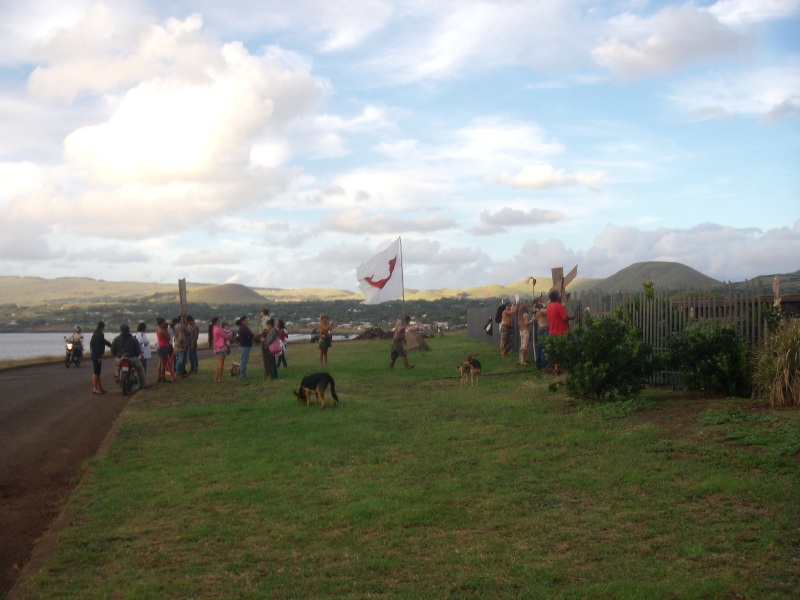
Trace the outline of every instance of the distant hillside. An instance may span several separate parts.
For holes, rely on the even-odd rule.
[[[280,289],[262,289],[256,288],[256,291],[269,300],[280,302],[291,302],[313,300],[325,301],[358,299],[363,297],[361,293],[345,290],[322,288]]]
[[[632,264],[613,275],[596,283],[592,288],[601,290],[605,292],[620,291],[641,291],[643,283],[647,281],[653,281],[656,287],[669,290],[692,289],[705,289],[721,287],[723,283],[680,263],[657,261],[649,261]]]
[[[800,270],[793,273],[781,274],[777,274],[781,284],[781,293],[786,294],[788,293],[793,294],[800,293]],[[772,289],[773,281],[776,274],[769,274],[767,275],[760,275],[743,282],[733,284],[734,289],[743,289],[755,283],[760,283],[767,294],[772,294]]]
[[[223,304],[248,305],[254,305],[259,306],[265,302],[266,298],[249,287],[239,284],[224,284],[222,285],[214,285],[198,288],[190,291],[187,287],[187,301],[190,303],[200,303],[212,305]]]
[[[63,278],[47,279],[36,277],[0,276],[0,305],[37,306],[121,302],[134,302],[142,300],[172,302],[178,299],[178,283],[112,282],[87,278]],[[599,289],[606,292],[621,290],[641,291],[643,281],[655,281],[656,287],[670,290],[722,288],[724,284],[680,263],[652,261],[636,263],[603,280],[578,278],[569,285],[568,291],[576,292],[591,289]],[[214,285],[187,282],[188,301],[212,305],[223,304],[238,304],[256,307],[266,302],[282,302],[360,300],[363,296],[360,291],[320,288],[287,289],[255,288],[237,284]],[[476,300],[513,297],[516,293],[522,298],[531,298],[532,284],[524,279],[507,285],[489,285],[459,289],[445,288],[426,290],[406,289],[405,299],[409,301],[418,300],[434,301],[444,298],[460,298]],[[783,293],[800,293],[800,271],[779,275]],[[773,274],[754,277],[744,282],[731,284],[736,290],[760,280],[766,291],[771,294]],[[546,294],[552,285],[551,276],[536,276],[534,295]]]
[[[178,283],[167,284],[132,282],[110,282],[88,278],[63,278],[47,279],[36,277],[0,276],[0,304],[34,305],[51,304],[65,304],[85,302],[100,302],[134,300],[158,294],[173,294],[176,300],[178,296]],[[187,291],[191,287],[187,283]]]

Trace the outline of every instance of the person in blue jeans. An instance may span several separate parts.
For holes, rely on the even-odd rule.
[[[248,325],[248,319],[247,315],[243,315],[239,320],[239,326],[238,333],[240,356],[240,368],[239,375],[241,379],[245,379],[247,375],[247,365],[249,360],[249,356],[252,348],[254,336]]]

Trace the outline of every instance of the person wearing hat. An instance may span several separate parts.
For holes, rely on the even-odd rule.
[[[111,343],[111,353],[115,358],[114,369],[115,377],[115,381],[119,383],[120,367],[120,361],[124,353],[128,355],[131,363],[137,371],[139,378],[139,389],[145,388],[146,376],[141,360],[142,351],[139,343],[131,333],[129,324],[125,321],[120,327],[120,333]]]
[[[253,343],[254,335],[248,324],[248,315],[243,315],[239,320],[239,326],[238,333],[240,356],[240,366],[239,375],[241,379],[245,379],[247,374],[247,366]]]

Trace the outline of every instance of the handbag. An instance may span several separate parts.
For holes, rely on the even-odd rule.
[[[276,337],[274,341],[269,345],[269,351],[273,354],[279,354],[282,350],[282,345],[280,337]]]

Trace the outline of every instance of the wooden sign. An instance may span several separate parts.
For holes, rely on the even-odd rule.
[[[558,291],[563,297],[566,287],[576,278],[578,265],[576,265],[565,277],[563,274],[563,267],[553,268],[551,269],[553,284],[548,293],[554,290]]]

